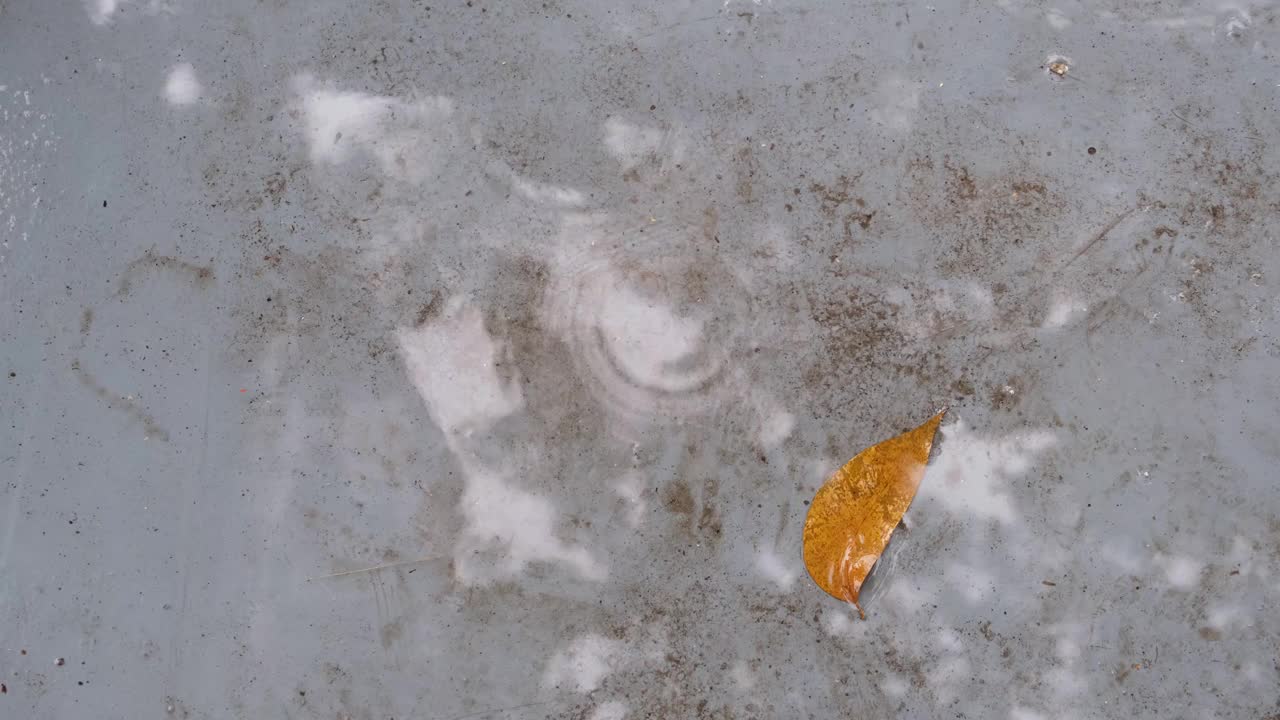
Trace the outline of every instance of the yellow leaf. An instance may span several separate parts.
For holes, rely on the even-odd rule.
[[[945,409],[917,428],[867,448],[839,469],[817,492],[809,510],[804,529],[803,557],[806,568],[818,586],[833,597],[854,604],[865,619],[858,597],[863,583],[887,545],[891,535],[914,498],[924,473],[935,434],[944,414]]]

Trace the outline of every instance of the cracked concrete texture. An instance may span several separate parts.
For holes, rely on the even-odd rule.
[[[0,681],[0,715],[17,717],[662,718],[888,717],[937,718],[1271,717],[1280,713],[1280,496],[1275,486],[1279,257],[1269,220],[1279,211],[1274,6],[1118,3],[810,6],[737,0],[652,6],[554,1],[540,4],[142,0],[0,3],[0,419]],[[918,424],[944,404],[952,407],[919,495],[864,595],[865,622],[811,584],[799,559],[805,505],[830,472],[863,447]]]

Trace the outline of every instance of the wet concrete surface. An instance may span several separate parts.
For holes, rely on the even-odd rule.
[[[0,717],[27,718],[1011,718],[1273,718],[1280,714],[1280,521],[1277,350],[1277,11],[1271,3],[855,3],[583,3],[12,0],[0,3],[0,523]],[[921,422],[950,405],[934,461],[865,598],[866,621],[813,586],[799,559],[805,505],[826,477],[859,449]]]

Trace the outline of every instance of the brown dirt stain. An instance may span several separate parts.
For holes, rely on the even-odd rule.
[[[147,412],[135,401],[112,392],[104,386],[91,374],[82,367],[80,361],[77,359],[72,361],[71,368],[83,385],[92,391],[110,408],[119,410],[143,427],[148,438],[154,438],[167,442],[170,434]]]
[[[678,479],[668,486],[664,498],[664,507],[671,512],[683,515],[692,515],[695,508],[695,502],[690,487],[687,482],[682,479]]]
[[[143,256],[131,262],[119,279],[116,295],[123,296],[129,293],[135,280],[141,275],[158,270],[168,271],[187,277],[197,288],[206,289],[215,279],[213,270],[210,266],[199,265],[171,256],[155,254],[148,250]]]
[[[404,632],[403,623],[403,618],[383,624],[379,633],[381,643],[384,649],[390,649],[392,645],[402,637]]]

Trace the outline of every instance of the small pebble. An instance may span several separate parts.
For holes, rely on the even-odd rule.
[[[60,667],[65,665],[65,659],[60,657],[54,661],[55,666],[59,666]]]

